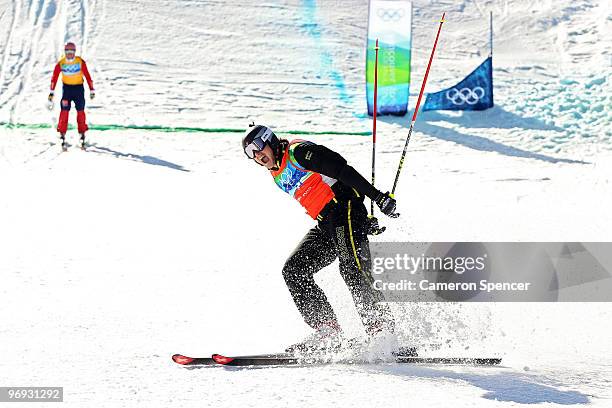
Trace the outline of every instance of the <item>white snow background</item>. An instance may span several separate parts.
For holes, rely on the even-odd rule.
[[[357,132],[370,130],[372,121],[365,116],[365,44],[368,6],[366,1],[271,1],[0,0],[0,123],[0,200],[0,386],[64,386],[66,407],[174,406],[337,407],[493,407],[583,405],[612,408],[611,305],[607,303],[415,304],[392,306],[401,320],[400,335],[407,342],[444,345],[431,355],[502,355],[502,367],[406,366],[393,364],[247,369],[207,368],[187,371],[170,361],[171,354],[201,355],[276,352],[310,332],[291,301],[280,272],[285,259],[312,223],[299,206],[274,186],[266,172],[247,160],[240,149],[240,134],[116,130],[88,132],[92,151],[59,153],[58,139],[53,128],[7,127],[11,124],[56,124],[58,109],[50,113],[45,107],[51,73],[65,41],[73,40],[92,72],[98,98],[86,101],[90,124],[244,128],[251,119],[282,130]],[[612,20],[609,2],[578,0],[414,1],[411,111],[414,107],[441,14],[447,13],[426,91],[433,92],[456,83],[482,62],[488,53],[488,11],[494,12],[494,58],[495,108],[484,112],[426,112],[419,115],[397,191],[399,220],[380,219],[389,228],[380,241],[610,241],[612,230],[610,176],[612,172]],[[409,124],[406,118],[379,118],[377,183],[382,190],[391,187]],[[303,137],[339,150],[362,173],[369,176],[371,144],[368,136],[308,135]],[[334,264],[317,275],[349,333],[361,333],[350,299]]]

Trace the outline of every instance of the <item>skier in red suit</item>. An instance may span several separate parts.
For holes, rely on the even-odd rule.
[[[85,113],[84,80],[86,80],[90,90],[90,98],[94,100],[95,94],[94,86],[85,61],[80,57],[76,55],[76,47],[74,43],[68,42],[64,47],[65,54],[58,62],[55,67],[51,81],[50,93],[48,99],[52,103],[54,95],[54,90],[60,74],[62,74],[63,92],[60,105],[61,109],[57,129],[61,136],[63,149],[68,148],[64,137],[67,132],[69,113],[73,101],[77,112],[77,118],[78,132],[80,135],[81,147],[84,148],[85,140],[85,133],[88,129]]]

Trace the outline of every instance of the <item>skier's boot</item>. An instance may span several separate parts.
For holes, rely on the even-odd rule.
[[[85,133],[83,132],[84,133],[80,133],[80,147],[82,150],[86,150],[85,139]]]
[[[343,338],[342,331],[337,322],[333,321],[322,324],[310,335],[300,342],[291,345],[284,350],[288,353],[293,353],[298,354],[309,353],[340,349],[343,343]]]
[[[61,144],[62,148],[63,151],[67,151],[68,145],[65,139],[65,133],[60,133]]]

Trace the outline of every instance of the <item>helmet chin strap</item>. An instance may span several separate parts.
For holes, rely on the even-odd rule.
[[[287,142],[281,141],[273,152],[274,156],[275,166],[273,169],[275,171],[279,170],[284,152],[284,149],[287,148],[288,144]]]
[[[274,156],[274,162],[275,166],[270,170],[276,171],[279,170],[280,166],[280,160],[277,159],[277,157],[283,157],[280,155],[276,153],[278,152],[273,152]]]
[[[275,166],[268,170],[273,171],[278,171],[280,167],[280,165],[279,161],[275,158],[274,160]],[[262,166],[266,166],[264,165],[262,164]],[[276,155],[275,156],[276,158]]]

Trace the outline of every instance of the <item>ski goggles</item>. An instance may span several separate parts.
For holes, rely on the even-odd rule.
[[[254,159],[257,152],[261,151],[265,148],[266,144],[274,135],[271,129],[265,128],[261,130],[260,129],[260,133],[256,135],[254,139],[250,143],[244,147],[244,151],[249,159]]]
[[[254,159],[256,153],[262,151],[265,147],[265,143],[261,137],[257,137],[259,138],[256,138],[243,149],[245,153],[249,159]]]

